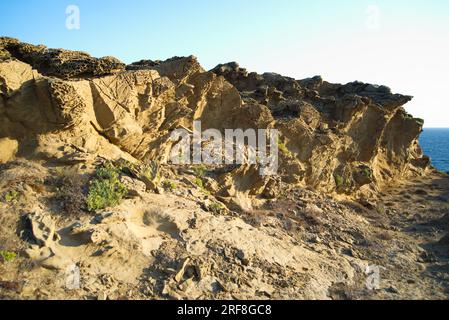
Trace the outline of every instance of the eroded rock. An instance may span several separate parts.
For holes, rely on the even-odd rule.
[[[56,233],[56,225],[54,220],[48,214],[41,213],[28,214],[28,220],[30,224],[32,234],[37,245],[44,247],[51,247],[53,242],[58,239],[58,235]]]
[[[171,149],[178,143],[170,140],[173,129],[192,128],[193,121],[201,119],[203,131],[212,128],[222,131],[226,129],[277,129],[280,133],[279,173],[282,183],[357,196],[376,191],[396,179],[423,172],[429,163],[418,144],[418,137],[422,130],[423,122],[410,116],[403,107],[412,97],[392,93],[388,87],[355,82],[343,85],[328,83],[320,77],[298,80],[273,73],[258,74],[242,68],[236,63],[220,65],[210,71],[205,71],[194,56],[177,57],[163,61],[140,61],[127,67],[113,58],[95,59],[87,54],[26,44],[10,38],[0,38],[0,48],[11,56],[0,62],[1,97],[0,102],[0,138],[16,139],[19,144],[32,143],[34,147],[27,150],[34,157],[56,160],[68,157],[67,162],[73,164],[87,162],[90,154],[98,154],[108,159],[133,158],[146,162],[168,162]],[[240,168],[217,177],[222,189],[211,184],[211,190],[223,198],[231,198],[236,207],[251,209],[250,197],[274,198],[278,186],[254,175],[258,171]],[[60,151],[68,145],[83,148],[82,160]],[[146,177],[142,178],[150,191],[159,191],[157,183]]]

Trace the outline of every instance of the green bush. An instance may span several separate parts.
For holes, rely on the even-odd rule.
[[[334,175],[335,182],[337,187],[339,188],[343,187],[344,183],[344,180],[342,176],[337,174]]]
[[[199,188],[204,189],[204,184],[202,179],[201,178],[197,178],[195,179],[194,179],[193,183],[199,187]]]
[[[289,150],[285,142],[281,141],[281,139],[278,139],[278,149],[284,156],[288,158],[292,158],[294,157],[293,153]]]
[[[13,190],[11,191],[10,191],[4,196],[5,202],[10,203],[15,201],[18,200],[19,196],[19,193],[17,191]]]
[[[197,165],[192,168],[194,173],[197,177],[204,178],[207,173],[208,170],[206,166],[202,164],[198,164],[200,165]]]
[[[362,171],[362,175],[367,178],[370,179],[374,178],[373,177],[373,171],[372,173],[371,169],[368,168],[364,168]]]
[[[209,210],[215,213],[220,213],[223,209],[224,211],[224,207],[221,203],[217,202],[214,202],[209,206]]]
[[[123,198],[128,192],[127,188],[120,182],[120,169],[115,167],[112,163],[107,162],[97,169],[95,177],[90,183],[88,195],[86,200],[89,212],[117,205],[120,203]]]
[[[12,262],[17,256],[17,254],[13,252],[5,251],[1,250],[3,251],[0,251],[0,255],[6,263],[7,262]]]

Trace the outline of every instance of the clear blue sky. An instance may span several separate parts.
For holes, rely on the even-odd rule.
[[[15,37],[27,42],[55,47],[86,51],[95,56],[113,55],[127,63],[142,59],[165,59],[175,55],[196,55],[207,70],[219,63],[237,61],[249,70],[261,72],[272,71],[298,78],[303,78],[319,74],[329,81],[343,83],[355,80],[389,85],[396,92],[413,95],[416,99],[406,108],[414,115],[425,119],[428,127],[449,127],[449,108],[446,97],[449,87],[449,0],[343,0],[339,1],[331,0],[304,1],[300,0],[132,0],[125,1],[103,0],[0,0],[0,34]],[[80,10],[80,30],[70,30],[66,29],[66,9],[67,5],[77,5]]]

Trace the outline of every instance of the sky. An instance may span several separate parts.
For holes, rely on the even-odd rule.
[[[345,83],[357,80],[370,83],[388,85],[394,92],[414,96],[414,100],[405,107],[415,117],[424,118],[426,127],[449,127],[449,106],[445,95],[449,93],[449,1],[445,0],[281,0],[107,0],[0,0],[0,35],[18,38],[22,41],[51,47],[85,51],[97,57],[114,56],[127,63],[143,59],[165,59],[175,56],[195,55],[206,70],[220,63],[235,61],[250,71],[278,73],[299,79],[320,75],[327,81]]]

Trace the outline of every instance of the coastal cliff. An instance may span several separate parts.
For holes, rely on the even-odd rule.
[[[394,215],[405,210],[400,204],[404,199],[392,198],[390,208],[385,207],[385,198],[398,190],[416,190],[415,196],[432,196],[433,213],[439,217],[447,207],[445,177],[433,169],[417,142],[424,122],[408,114],[404,107],[413,97],[392,93],[390,88],[356,81],[343,85],[326,82],[320,77],[298,80],[273,73],[258,74],[246,70],[234,62],[220,65],[209,71],[203,69],[195,57],[176,57],[163,61],[142,60],[128,65],[113,57],[95,58],[86,53],[23,43],[15,39],[3,37],[0,41],[0,175],[1,214],[4,222],[1,239],[9,251],[20,252],[21,265],[7,264],[4,275],[10,276],[28,262],[43,268],[29,272],[28,288],[19,280],[7,280],[19,287],[14,292],[23,298],[44,295],[36,284],[55,273],[61,274],[74,264],[83,275],[87,285],[68,292],[62,286],[46,288],[50,297],[81,297],[85,295],[138,298],[338,298],[355,292],[365,298],[374,293],[359,288],[367,263],[386,263],[387,253],[398,254],[411,236],[391,227],[393,222],[404,223],[405,219]],[[193,129],[195,121],[201,121],[203,130],[214,129],[223,132],[227,129],[276,129],[279,133],[279,168],[276,175],[261,176],[257,165],[175,165],[170,162],[170,154],[177,144],[170,136],[178,128]],[[393,261],[393,265],[416,273],[417,259],[430,263],[432,259],[415,239],[409,246],[410,255]],[[433,185],[432,191],[422,190],[416,180]],[[379,295],[384,298],[398,291],[396,285]],[[433,280],[427,280],[420,294],[426,297],[425,288],[434,286]],[[387,250],[385,242],[392,239],[398,242]],[[437,297],[445,297],[444,285]]]

